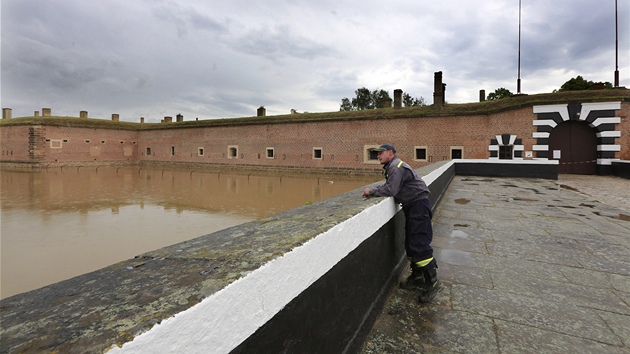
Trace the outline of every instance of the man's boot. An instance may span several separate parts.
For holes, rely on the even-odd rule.
[[[423,271],[424,281],[424,291],[420,295],[418,300],[422,303],[427,303],[431,301],[437,294],[441,287],[441,283],[437,277],[437,266],[432,267]]]
[[[400,282],[399,287],[403,289],[424,291],[425,287],[425,281],[424,274],[421,268],[417,267],[412,262],[411,266],[412,272],[410,276],[408,276],[406,280]]]

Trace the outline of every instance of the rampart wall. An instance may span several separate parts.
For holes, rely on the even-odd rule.
[[[531,136],[533,115],[530,107],[513,111],[481,116],[462,116],[374,119],[342,121],[272,124],[210,128],[179,129],[166,131],[145,131],[139,143],[139,161],[201,162],[258,165],[348,168],[379,168],[378,161],[367,159],[367,149],[375,147],[384,142],[390,142],[397,147],[399,156],[414,167],[421,167],[433,162],[451,159],[451,147],[463,148],[465,158],[488,158],[490,141],[497,135],[508,133],[522,137],[530,149],[533,142]],[[426,159],[418,159],[415,155],[415,147],[426,147]],[[321,150],[321,158],[313,157],[316,149]],[[230,148],[236,148],[236,155],[231,157]],[[273,149],[273,156],[268,156],[269,149]],[[203,155],[198,154],[199,149],[203,149]],[[147,149],[151,150],[151,155],[147,155]]]
[[[608,165],[615,159],[630,160],[630,90],[610,90],[611,99],[601,104],[588,102],[588,96],[575,97],[582,103],[570,102],[538,105],[531,98],[526,105],[512,105],[510,109],[484,109],[486,102],[475,104],[482,108],[454,110],[452,115],[448,111],[428,107],[428,114],[416,109],[381,109],[358,116],[342,113],[312,114],[296,114],[288,116],[245,118],[154,124],[127,123],[108,121],[91,124],[99,120],[66,118],[60,122],[55,117],[39,117],[21,126],[18,119],[4,119],[2,123],[10,120],[12,124],[0,124],[1,163],[25,163],[32,166],[120,163],[172,164],[176,163],[221,168],[320,169],[343,173],[380,172],[380,165],[370,150],[384,142],[395,144],[400,158],[417,168],[448,159],[498,159],[501,147],[508,144],[512,150],[508,158],[521,159],[551,158],[547,150],[550,132],[564,120],[581,120],[589,124],[597,135],[598,165]],[[583,117],[573,110],[575,106],[584,113]]]

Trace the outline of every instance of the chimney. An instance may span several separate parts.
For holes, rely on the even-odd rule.
[[[119,114],[112,114],[112,121],[119,121]]]
[[[45,117],[50,117],[51,115],[51,108],[42,108],[42,116]]]
[[[12,109],[10,108],[3,108],[2,110],[3,112],[2,119],[11,119],[12,117]]]
[[[260,106],[257,110],[257,116],[259,117],[266,116],[266,108],[265,110],[264,106]]]
[[[140,123],[144,123],[145,118],[144,117],[140,117]]]
[[[80,111],[80,118],[88,118],[88,112],[86,111]]]
[[[394,108],[402,108],[402,96],[403,92],[402,89],[397,89],[395,90],[394,91]]]
[[[485,89],[484,91],[483,89],[479,91],[479,102],[484,102],[486,100]]]
[[[391,108],[392,106],[392,102],[391,98],[387,98],[389,99],[385,99],[379,104],[382,106],[378,108]]]
[[[170,116],[165,116],[163,122],[166,123],[172,123],[172,117]]]
[[[442,83],[442,72],[440,71],[434,73],[434,105],[439,108],[441,108],[444,102],[444,94],[443,92],[444,86]]]
[[[176,118],[176,122],[183,122],[184,120],[184,118],[182,114],[177,114]]]

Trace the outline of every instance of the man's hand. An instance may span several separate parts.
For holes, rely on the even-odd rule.
[[[370,188],[365,188],[367,189],[364,189],[362,196],[368,198],[366,197],[370,197]]]

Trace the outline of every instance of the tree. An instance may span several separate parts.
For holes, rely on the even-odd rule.
[[[367,88],[363,87],[356,90],[355,89],[355,93],[356,97],[352,99],[352,105],[354,110],[359,110],[372,109],[374,108],[371,102],[371,96],[370,92]]]
[[[381,90],[377,89],[373,91],[372,90],[371,96],[372,108],[374,109],[383,107],[383,105],[384,101],[389,100],[390,102],[390,108],[391,106],[391,97],[390,97],[388,92],[384,90],[380,89]]]
[[[348,98],[343,98],[341,102],[340,109],[340,111],[349,111],[353,110],[353,108],[352,104]]]
[[[595,84],[603,84],[605,89],[612,89],[612,85],[610,82],[600,83],[602,82],[596,83],[589,81],[585,80],[582,76],[579,75],[571,79],[564,83],[561,87],[557,92],[567,91],[586,90],[592,89]]]
[[[363,86],[362,88],[355,90],[356,97],[352,99],[344,98],[341,100],[340,111],[362,110],[369,109],[373,109],[381,107],[382,103],[387,99],[391,100],[388,92],[384,90],[378,89],[371,91]]]
[[[489,93],[487,97],[488,100],[497,100],[510,97],[514,95],[507,89],[502,87],[497,89],[496,88],[495,92]]]
[[[404,93],[402,97],[402,102],[404,106],[404,107],[419,106],[426,106],[426,104],[425,100],[422,96],[418,98],[413,98],[410,94],[406,93]]]
[[[357,110],[374,109],[382,107],[384,101],[388,100],[392,100],[387,90],[378,89],[371,91],[364,87],[361,88],[355,90],[355,98],[349,99],[345,97],[341,100],[340,111],[348,111]],[[423,97],[415,98],[411,97],[408,93],[404,93],[402,99],[403,103],[405,107],[416,106],[425,106],[426,103]]]

